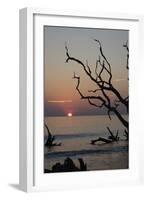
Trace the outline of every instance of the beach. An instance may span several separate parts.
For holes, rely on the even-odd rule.
[[[94,145],[94,146],[90,144],[90,148],[89,150],[77,151],[70,151],[66,152],[56,151],[56,153],[51,151],[46,151],[44,159],[44,168],[47,169],[51,170],[52,166],[56,163],[59,162],[62,164],[67,157],[73,158],[72,159],[76,165],[76,166],[80,167],[79,166],[78,158],[82,158],[87,165],[87,170],[101,170],[120,169],[126,169],[129,167],[128,164],[128,142],[126,141],[118,141],[120,142],[115,142],[110,144],[106,144]]]
[[[70,119],[67,117],[50,117],[46,118],[46,122],[45,123],[49,126],[51,131],[55,137],[57,143],[60,142],[63,144],[60,146],[55,146],[50,148],[46,147],[44,149],[44,169],[48,169],[51,170],[53,165],[60,161],[61,165],[67,157],[71,158],[78,167],[79,165],[78,158],[82,158],[84,162],[85,162],[87,166],[87,170],[100,170],[123,169],[128,169],[128,141],[125,141],[125,137],[123,137],[123,128],[119,122],[118,124],[117,118],[114,116],[111,122],[107,116],[88,116],[86,117],[71,117]],[[98,142],[94,145],[90,144],[91,140],[96,139],[99,137],[103,137],[108,138],[108,133],[106,130],[106,125],[111,127],[111,129],[115,132],[119,129],[119,135],[120,139],[119,141],[107,144],[102,142]]]

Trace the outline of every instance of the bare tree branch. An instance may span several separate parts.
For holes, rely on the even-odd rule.
[[[125,47],[127,51],[127,58],[126,69],[129,69],[129,51],[128,42],[127,40],[126,44],[123,45],[124,49]]]
[[[100,89],[97,89],[93,90],[88,90],[88,92],[90,92],[97,93],[95,92],[102,90]]]
[[[93,145],[97,142],[99,141],[102,142],[106,143],[110,143],[114,142],[119,141],[118,132],[119,134],[118,129],[115,136],[112,131],[111,131],[109,127],[107,127],[107,129],[110,135],[108,138],[107,140],[107,138],[99,137],[98,139],[92,140],[91,141],[92,146]]]
[[[111,139],[113,141],[118,141],[119,140],[118,133],[119,133],[117,129],[116,135],[114,135],[112,131],[111,131],[109,127],[107,127],[107,131],[108,130],[110,134],[109,139]]]
[[[123,116],[117,109],[120,104],[122,104],[126,107],[127,113],[128,111],[128,107],[129,101],[128,97],[123,98],[118,90],[113,86],[112,81],[112,77],[111,66],[109,62],[103,52],[102,46],[99,40],[94,39],[99,45],[100,56],[99,57],[97,61],[96,59],[95,71],[94,69],[95,75],[95,76],[92,75],[92,71],[88,63],[88,61],[86,61],[86,65],[80,60],[76,58],[70,56],[67,45],[65,46],[67,59],[66,58],[66,62],[73,61],[77,63],[81,66],[88,77],[96,84],[98,88],[94,90],[90,90],[87,92],[93,92],[95,95],[85,95],[81,92],[80,87],[80,77],[75,75],[75,72],[73,78],[78,80],[77,81],[76,90],[77,90],[82,100],[83,99],[87,99],[89,103],[93,106],[102,108],[103,107],[107,108],[107,113],[110,119],[111,119],[111,112],[113,112],[118,118],[124,126],[128,129],[128,122]],[[111,92],[117,97],[119,104],[113,104],[107,92]],[[105,78],[104,80],[103,75],[105,72],[107,75],[107,79]],[[127,50],[127,52],[129,52],[127,44],[125,46]],[[94,102],[91,100],[97,100],[99,103]],[[98,71],[98,67],[100,68],[99,73]],[[99,92],[102,94],[98,94]],[[98,91],[97,96],[96,94]],[[102,57],[103,61],[101,59]]]

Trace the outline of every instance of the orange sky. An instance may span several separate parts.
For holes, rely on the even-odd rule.
[[[66,58],[65,53],[65,42],[67,42],[70,54],[75,57],[81,60],[85,63],[87,59],[92,70],[94,69],[96,60],[98,56],[98,45],[91,39],[94,38],[99,39],[103,46],[103,50],[108,59],[112,66],[113,80],[114,85],[118,88],[120,92],[123,96],[127,96],[128,92],[128,82],[127,78],[128,76],[126,68],[126,52],[122,45],[128,40],[128,31],[120,30],[85,29],[77,28],[55,27],[47,27],[47,25],[44,29],[44,51],[45,55],[44,60],[44,75],[45,79],[44,86],[44,112],[45,116],[61,116],[67,115],[70,111],[74,115],[86,115],[105,114],[105,109],[97,109],[88,104],[88,102],[81,100],[79,95],[75,89],[76,84],[76,80],[72,79],[73,75],[73,71],[81,77],[81,83],[80,87],[83,93],[85,93],[89,90],[96,89],[96,87],[83,72],[82,68],[77,64],[73,62],[65,63]],[[124,112],[123,108],[120,109]]]

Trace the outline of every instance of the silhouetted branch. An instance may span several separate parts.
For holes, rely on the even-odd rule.
[[[100,52],[102,56],[108,65],[109,66],[110,80],[111,82],[112,77],[111,70],[111,66],[107,59],[106,58],[103,52],[102,47],[102,46],[99,40],[95,39],[93,40],[97,42],[98,42],[99,46]]]
[[[91,70],[88,64],[88,61],[86,59],[86,65],[88,69],[89,74],[91,74]]]
[[[94,145],[95,145],[95,143],[100,141],[101,142],[107,143],[111,143],[112,141],[108,139],[100,137],[98,139],[92,140],[91,139],[91,144]]]
[[[114,142],[119,141],[118,132],[119,134],[118,130],[115,136],[112,131],[111,131],[109,127],[107,127],[108,133],[109,131],[110,137],[109,135],[107,140],[107,138],[99,137],[98,139],[92,140],[91,139],[91,144],[94,145],[95,143],[100,141],[106,143],[110,143]]]
[[[117,129],[117,132],[115,136],[112,131],[111,131],[109,127],[107,127],[108,132],[109,130],[110,135],[111,136],[107,137],[113,141],[118,141],[119,139],[118,135],[119,131]]]
[[[127,51],[127,59],[126,68],[129,69],[129,51],[128,42],[127,40],[126,44],[123,45],[124,49],[125,47]]]
[[[126,138],[127,141],[129,139],[129,135],[127,130],[124,130],[125,134],[124,135]]]
[[[88,92],[90,92],[97,93],[95,92],[102,90],[100,89],[97,89],[93,90],[88,90]]]
[[[47,130],[48,135],[47,142],[46,140],[45,146],[49,147],[54,146],[61,146],[61,143],[53,143],[54,139],[55,141],[55,136],[52,136],[52,135],[47,125],[45,123],[45,127]]]
[[[73,78],[78,80],[77,81],[76,90],[77,90],[82,100],[83,99],[87,99],[89,103],[93,106],[102,108],[103,107],[107,108],[107,113],[110,119],[111,119],[111,112],[113,112],[118,118],[124,126],[128,129],[128,122],[119,111],[118,109],[117,109],[121,102],[126,108],[126,109],[128,113],[128,98],[123,98],[118,90],[113,86],[112,81],[111,63],[109,62],[103,52],[102,46],[99,40],[93,39],[98,43],[99,47],[100,55],[96,63],[94,73],[95,71],[95,77],[92,73],[90,66],[89,65],[87,60],[86,62],[86,66],[82,61],[70,56],[67,45],[65,45],[67,60],[66,58],[66,63],[70,62],[68,61],[73,61],[77,63],[81,66],[88,77],[96,84],[98,88],[94,90],[90,90],[87,92],[91,92],[95,93],[95,95],[85,95],[81,92],[80,87],[80,77],[75,75],[75,72]],[[111,98],[109,97],[107,92],[112,92],[117,98],[119,102],[119,104],[114,104],[111,102]],[[103,76],[104,72],[107,76],[107,80],[106,77],[104,80]],[[125,46],[128,52],[128,47],[126,44]],[[92,101],[93,100],[97,100],[98,102],[97,103]],[[96,96],[96,92],[99,91],[100,93],[99,95],[98,92]],[[99,73],[98,71],[98,67],[100,67]]]

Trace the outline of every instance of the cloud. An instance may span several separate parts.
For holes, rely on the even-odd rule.
[[[71,100],[49,100],[48,103],[71,103],[73,101]]]

